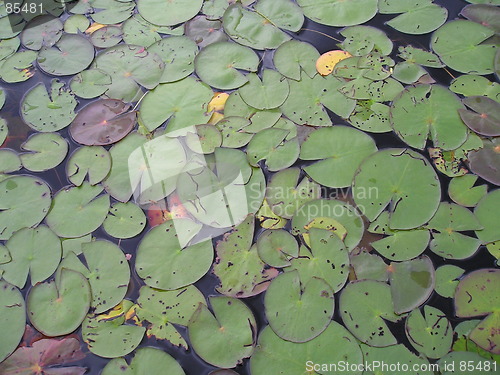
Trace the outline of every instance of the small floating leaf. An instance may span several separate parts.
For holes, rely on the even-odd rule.
[[[54,168],[63,162],[68,152],[68,142],[61,136],[57,133],[42,133],[33,135],[25,142],[20,146],[23,150],[32,152],[26,153],[22,153],[20,157],[24,167],[25,168],[33,172],[42,172]]]
[[[361,24],[373,18],[377,12],[378,7],[377,0],[356,0],[347,2],[342,0],[329,0],[317,3],[315,0],[298,0],[298,5],[303,9],[305,16],[318,23],[330,26],[347,26]]]
[[[476,182],[478,177],[471,174],[467,174],[467,175],[456,177],[450,181],[448,189],[448,193],[451,199],[456,203],[466,207],[471,207],[476,206],[482,197],[487,194],[488,187],[485,185],[474,186],[475,182]]]
[[[295,40],[290,40],[279,46],[275,51],[273,57],[273,61],[276,68],[282,75],[295,81],[299,81],[303,72],[312,78],[316,75],[315,63],[320,56],[318,51],[311,44]]]
[[[109,173],[111,166],[111,158],[107,150],[100,146],[84,146],[77,149],[70,157],[66,164],[66,171],[69,181],[77,186],[81,185],[87,176],[91,185],[95,185],[103,180]]]
[[[490,139],[483,139],[483,147],[478,150],[469,151],[468,157],[470,169],[476,174],[487,181],[500,186],[500,137]]]
[[[140,15],[153,24],[164,26],[173,26],[184,22],[195,16],[200,10],[202,8],[203,0],[173,0],[166,2],[159,0],[139,0],[137,3],[137,8]]]
[[[103,223],[103,228],[107,233],[113,237],[122,239],[134,237],[142,232],[146,225],[146,217],[142,209],[131,202],[125,203],[118,202],[112,205],[108,215]]]
[[[286,267],[290,265],[290,260],[299,256],[299,248],[296,239],[288,232],[282,229],[277,229],[275,230],[267,230],[263,232],[260,235],[256,243],[259,256],[264,262],[273,267]]]
[[[456,288],[459,282],[459,278],[463,275],[464,271],[462,268],[452,265],[446,264],[436,269],[436,282],[435,289],[438,294],[446,298],[451,298],[454,296]]]
[[[470,129],[479,134],[487,136],[500,136],[500,103],[490,98],[478,96],[471,96],[463,100],[463,103],[471,110],[461,109],[458,110],[461,118],[463,121]]]
[[[20,292],[17,288],[2,280],[0,280],[0,315],[2,316],[2,320],[0,324],[0,330],[2,333],[0,340],[0,362],[9,356],[17,347],[23,335],[26,322],[26,316],[24,299]],[[6,364],[0,364],[0,371]]]

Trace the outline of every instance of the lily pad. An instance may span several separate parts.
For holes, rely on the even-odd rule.
[[[0,117],[0,146],[2,146],[6,139],[9,131],[7,123],[4,119]]]
[[[372,280],[386,282],[388,279],[388,267],[381,257],[375,254],[371,254],[364,250],[360,252],[355,254],[352,251],[350,258],[350,262],[355,275],[356,280]]]
[[[23,228],[37,226],[44,218],[48,212],[52,202],[50,190],[46,183],[37,178],[26,176],[14,176],[0,182],[0,202],[2,202],[2,208],[0,211],[0,239],[5,240],[9,239],[13,233]]]
[[[94,1],[92,5],[94,9],[94,11],[91,16],[94,21],[101,24],[113,24],[122,22],[128,19],[132,14],[135,7],[135,2],[129,1],[125,1],[112,0],[108,1]]]
[[[47,336],[59,336],[68,334],[78,328],[84,319],[89,309],[91,300],[91,292],[89,284],[87,280],[81,273],[67,269],[63,269],[59,278],[54,281],[47,283],[38,284],[31,289],[27,298],[27,305],[28,315],[33,326],[39,331]]]
[[[478,150],[469,151],[468,157],[470,169],[476,174],[486,180],[496,185],[500,185],[500,154],[499,150],[500,146],[500,137],[490,139],[483,139],[483,147]]]
[[[136,121],[136,111],[130,111],[130,105],[119,100],[109,99],[102,99],[89,104],[79,111],[72,123],[69,129],[72,137],[78,143],[90,146],[99,146],[112,144],[124,138],[132,129],[135,125]]]
[[[448,193],[451,199],[456,203],[466,207],[471,207],[476,206],[482,197],[487,194],[488,189],[487,185],[483,185],[473,186],[476,182],[478,177],[474,175],[468,174],[467,175],[456,177],[450,181],[448,189]]]
[[[255,74],[251,73],[247,75],[248,83],[239,89],[240,97],[250,106],[260,110],[277,108],[283,104],[288,96],[289,92],[289,87],[287,79],[277,72],[269,69],[265,69],[262,75],[262,80]]]
[[[462,268],[452,265],[446,264],[436,269],[436,282],[435,289],[438,294],[446,298],[453,298],[457,286],[459,282],[459,278],[463,275],[464,271]]]
[[[103,229],[112,237],[124,239],[134,237],[142,232],[146,225],[146,217],[142,209],[131,202],[125,203],[118,202],[112,205],[108,215],[103,223]]]
[[[102,187],[97,185],[93,186],[85,181],[81,186],[68,188],[60,190],[56,195],[50,211],[46,219],[47,224],[58,236],[72,238],[80,237],[94,231],[101,225],[105,218],[109,209],[109,195],[98,196],[103,191]]]
[[[109,48],[119,44],[123,37],[123,33],[122,29],[116,26],[106,26],[92,32],[90,39],[93,45],[98,48]]]
[[[350,124],[357,128],[366,132],[381,133],[392,131],[389,119],[390,111],[390,107],[382,103],[374,102],[374,100],[358,100],[355,107],[348,120]]]
[[[438,56],[431,52],[408,45],[409,46],[400,46],[398,50],[399,52],[398,56],[404,59],[406,62],[416,64],[423,66],[435,68],[440,68],[445,65],[440,61]]]
[[[180,333],[176,328],[177,325],[185,327],[200,304],[205,304],[205,299],[202,293],[194,286],[190,286],[176,290],[170,291],[164,291],[143,286],[140,291],[140,295],[137,301],[137,305],[133,307],[134,311],[135,317],[141,325],[147,328],[146,334],[149,338],[153,336],[160,340],[165,340],[174,345],[188,349],[188,345]]]
[[[455,20],[449,22],[442,26],[432,34],[431,41],[431,46],[433,50],[447,66],[455,70],[463,73],[483,75],[493,73],[493,63],[496,49],[495,45],[481,44],[485,40],[494,35],[494,31],[486,27],[474,22],[466,20]],[[463,36],[457,39],[457,35]]]
[[[345,187],[350,186],[355,172],[363,160],[368,156],[377,151],[375,143],[371,137],[357,130],[344,126],[335,126],[330,128],[319,129],[310,133],[301,146],[300,159],[305,160],[319,160],[319,161],[304,168],[305,172],[315,181],[325,186],[334,187]]]
[[[83,339],[87,344],[90,351],[98,356],[106,358],[115,358],[123,356],[133,351],[140,343],[144,335],[146,328],[125,324],[125,315],[133,305],[132,301],[124,300],[107,314],[88,314],[82,325],[82,335]]]
[[[392,307],[392,299],[389,285],[382,282],[370,280],[360,281],[352,282],[345,287],[340,296],[340,314],[347,329],[358,339],[363,342],[375,347],[384,347],[397,344],[397,340],[388,328],[384,320],[396,322],[402,318],[395,314]],[[361,304],[363,308],[358,308]]]
[[[0,152],[0,162],[1,164],[0,169],[0,173],[9,173],[17,171],[22,168],[22,163],[20,158],[16,152],[9,149],[2,149]]]
[[[361,24],[373,18],[377,12],[378,8],[378,4],[377,0],[357,0],[346,2],[342,0],[330,0],[319,3],[313,0],[298,0],[298,5],[303,9],[305,16],[318,23],[330,26],[347,26]]]
[[[370,156],[362,163],[353,180],[353,196],[356,204],[367,218],[372,221],[378,217],[388,205],[390,214],[389,225],[390,229],[410,229],[415,228],[427,222],[434,214],[438,207],[441,195],[441,190],[437,175],[424,157],[407,149],[385,149]],[[379,169],[383,166],[383,171],[392,170],[391,174],[386,174],[381,178]]]
[[[202,9],[203,0],[173,0],[168,2],[164,2],[159,0],[139,0],[137,3],[137,7],[139,14],[151,23],[162,26],[171,26],[179,24],[188,20],[195,16]]]
[[[83,32],[90,26],[90,22],[86,16],[79,14],[74,14],[66,19],[64,23],[64,31],[67,33],[74,34],[78,34],[79,32]]]
[[[497,101],[500,101],[500,85],[496,82],[491,82],[486,78],[481,76],[475,75],[467,75],[465,74],[458,77],[451,82],[449,89],[457,94],[461,94],[465,96],[485,96]]]
[[[167,372],[172,375],[185,375],[185,374],[178,362],[168,354],[162,350],[150,347],[145,347],[137,350],[137,351],[129,365],[124,358],[119,358],[111,360],[104,368],[101,374],[104,375],[139,375],[153,373],[159,369]]]
[[[260,257],[265,263],[273,267],[286,267],[290,265],[290,260],[299,256],[299,248],[296,239],[288,232],[282,229],[277,229],[275,230],[267,230],[261,233],[257,241],[257,250]]]
[[[435,4],[431,3],[423,6],[415,7],[396,17],[387,22],[388,25],[401,32],[408,34],[417,34],[417,35],[429,33],[435,30],[441,26],[446,22],[448,15],[447,9]]]
[[[22,82],[27,80],[32,77],[35,73],[32,68],[33,68],[33,63],[36,59],[37,53],[34,51],[25,50],[25,51],[18,52],[6,58],[0,66],[0,76],[5,82],[9,83],[13,83]]]
[[[317,73],[315,66],[317,60],[320,56],[319,52],[311,44],[295,40],[291,40],[282,44],[274,51],[273,62],[276,68],[282,75],[295,81],[299,81],[303,72],[311,78],[313,78]]]
[[[73,34],[65,34],[52,48],[42,48],[38,55],[37,62],[42,71],[55,76],[63,76],[72,75],[80,72],[88,67],[94,59],[94,48],[90,42],[85,38],[79,35]]]
[[[33,172],[42,172],[54,168],[63,162],[68,152],[68,142],[61,136],[57,133],[40,133],[32,136],[20,146],[24,151],[31,151],[28,153],[22,153],[20,157],[24,167],[25,168]]]
[[[43,47],[50,47],[56,43],[62,36],[63,24],[59,19],[51,15],[42,15],[37,17],[36,17],[27,24],[21,34],[21,43],[27,48],[33,50],[39,50]]]
[[[70,124],[75,116],[74,110],[77,104],[77,102],[72,94],[68,90],[64,88],[64,83],[54,78],[51,84],[50,94],[43,83],[39,83],[26,93],[21,104],[21,112],[23,120],[33,129],[40,132],[53,132],[64,128]]]
[[[382,30],[369,26],[358,25],[354,26],[348,27],[341,31],[341,35],[345,37],[345,39],[340,46],[341,46],[343,50],[348,52],[354,56],[361,56],[366,55],[374,50],[378,51],[383,55],[389,55],[392,51],[393,47],[393,43]]]
[[[433,375],[434,373],[430,368],[429,362],[423,355],[417,356],[413,353],[403,344],[399,344],[386,347],[377,347],[360,344],[364,359],[370,359],[374,362],[367,362],[375,365],[377,360],[392,367],[394,371],[390,370],[385,373],[390,374],[397,374],[402,372],[397,370],[397,363],[406,364],[410,368],[418,369],[418,375]]]
[[[209,124],[203,124],[195,126],[194,131],[186,133],[186,143],[189,149],[197,153],[210,154],[214,152],[216,148],[221,147],[222,143],[222,134],[216,126]]]
[[[279,229],[283,228],[286,224],[287,220],[275,214],[271,209],[268,204],[266,199],[263,200],[262,205],[256,213],[256,217],[260,222],[260,226],[265,229]],[[262,260],[262,255],[261,258]]]
[[[100,70],[96,69],[88,69],[78,74],[71,79],[70,83],[70,87],[73,93],[78,96],[83,98],[88,99],[94,98],[101,95],[105,93],[111,83],[111,77],[106,73]]]
[[[195,223],[188,219],[175,219],[155,227],[148,232],[138,246],[135,266],[138,275],[144,280],[146,284],[152,287],[165,290],[173,290],[194,283],[206,274],[213,262],[213,249],[211,241],[205,241],[186,247],[186,236],[188,240],[194,237],[200,229],[201,225]]]
[[[194,350],[202,359],[211,364],[218,367],[229,368],[233,368],[245,358],[249,357],[254,350],[256,329],[257,325],[254,317],[250,309],[240,300],[228,297],[210,297],[209,302],[214,313],[212,314],[206,305],[200,304],[189,322],[188,328],[189,338]],[[210,340],[205,339],[210,336]]]
[[[500,208],[500,190],[493,190],[482,198],[474,209],[475,216],[483,227],[483,229],[475,232],[477,236],[485,245],[500,240],[500,234],[498,233],[497,218],[498,209]]]
[[[200,15],[193,18],[189,21],[185,23],[185,35],[194,41],[200,48],[204,48],[210,44],[218,42],[223,42],[229,40],[228,36],[224,32],[222,28],[222,22],[218,20],[210,20],[205,17]]]
[[[103,180],[108,174],[111,167],[111,158],[107,150],[100,146],[84,146],[77,149],[70,157],[66,165],[66,172],[69,180],[76,186],[80,186],[88,175],[90,184],[95,185]]]
[[[463,103],[471,110],[461,109],[458,110],[461,118],[466,125],[472,130],[477,133],[486,136],[500,136],[500,103],[490,98],[479,96],[471,96],[463,100]]]
[[[500,14],[500,10],[495,6],[488,4],[472,4],[465,7],[461,10],[460,15],[470,20],[478,23],[482,25],[490,28],[498,32],[500,31],[500,24],[498,21]]]
[[[2,317],[2,322],[0,328],[3,337],[0,340],[1,345],[0,354],[0,361],[3,361],[15,350],[22,338],[24,331],[26,319],[25,305],[23,297],[17,288],[2,280],[0,282],[0,298],[2,302],[0,304],[0,313]],[[0,369],[6,364],[0,364]]]

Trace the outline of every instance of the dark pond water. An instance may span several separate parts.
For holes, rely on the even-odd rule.
[[[52,78],[38,71],[29,81],[13,85],[1,84],[7,92],[7,101],[1,115],[8,120],[10,133],[16,136],[7,146],[19,151],[19,146],[30,133],[30,129],[22,122],[19,113],[19,104],[25,92],[39,82],[49,83]],[[180,349],[165,342],[145,337],[140,346],[152,346],[160,348],[170,354],[179,361],[187,375],[205,375],[216,368],[205,363],[191,350]],[[343,39],[338,33],[340,29],[317,24],[307,20],[302,31],[293,36],[297,39],[311,43],[322,53],[336,48],[337,40]],[[383,29],[395,44],[395,51],[399,45],[408,45],[428,49],[430,35],[418,36],[403,35],[389,27],[385,27],[383,23],[393,17],[392,15],[378,15],[366,24]],[[465,262],[446,260],[429,251],[425,252],[437,267],[443,264],[454,264],[468,270],[495,266],[495,259],[482,247],[475,256]],[[50,184],[54,193],[68,184],[63,166],[38,175]],[[427,303],[442,310],[455,326],[460,320],[455,318],[451,299],[446,299],[434,293]],[[263,295],[243,300],[251,309],[255,316],[260,330],[266,325],[263,304]],[[86,358],[78,363],[88,368],[88,374],[98,375],[109,360],[88,353]],[[387,134],[372,134],[379,148],[394,147],[405,147],[406,145],[393,133]],[[218,283],[216,276],[208,274],[195,284],[205,296],[216,295],[215,288]],[[435,0],[436,3],[448,8],[450,20],[456,18],[461,9],[469,3],[462,0]],[[135,272],[133,256],[131,262],[132,279],[126,298],[134,300],[138,297],[138,292],[143,283]],[[446,72],[442,69],[428,69],[431,75],[437,82],[448,85],[452,79],[453,71]],[[404,323],[390,324],[390,328],[400,341],[413,351],[404,333]],[[140,237],[126,240],[122,240],[118,243],[126,253],[134,254],[140,239]],[[240,375],[250,375],[248,360],[235,369]],[[449,179],[440,174],[443,191],[443,200],[449,201],[446,192]],[[263,67],[272,67],[272,53],[268,52],[263,55]],[[103,231],[94,232],[94,237],[106,239],[116,243],[116,239],[110,237]],[[60,132],[70,141],[70,155],[78,146],[70,138],[65,129]],[[335,115],[330,114],[335,124],[346,123]],[[184,338],[188,341],[186,329],[178,327]],[[340,314],[336,311],[334,320],[341,322]],[[80,99],[78,109],[88,103]],[[162,370],[158,368],[158,374],[163,374]]]

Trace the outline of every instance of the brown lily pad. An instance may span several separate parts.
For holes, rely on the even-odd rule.
[[[463,99],[463,103],[471,110],[461,109],[457,109],[462,120],[470,129],[479,134],[487,136],[500,136],[500,104],[494,100],[483,96],[474,96]]]
[[[476,174],[486,180],[496,185],[500,185],[500,138],[494,138],[490,140],[486,139],[483,140],[483,148],[476,151],[469,152],[468,157],[470,169]]]

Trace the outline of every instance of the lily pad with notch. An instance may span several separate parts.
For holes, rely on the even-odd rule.
[[[500,151],[499,153],[500,145],[500,137],[497,137],[489,139],[486,138],[482,140],[483,147],[479,149],[470,151],[468,154],[469,167],[474,173],[489,182],[495,185],[500,185]]]
[[[491,137],[500,135],[500,103],[487,97],[481,96],[471,96],[463,99],[463,102],[470,110],[462,109],[458,109],[462,121],[472,130],[478,134]]]
[[[32,77],[35,73],[33,69],[33,64],[37,56],[37,52],[33,51],[26,50],[15,53],[4,60],[0,65],[0,76],[2,80],[8,83],[16,83],[25,81]]]
[[[379,51],[383,55],[389,55],[392,51],[393,47],[393,43],[382,30],[370,26],[360,25],[344,28],[340,33],[346,39],[339,45],[343,50],[348,52],[354,56],[363,56],[375,50]]]
[[[138,206],[131,202],[124,203],[120,202],[112,204],[109,213],[103,223],[103,230],[111,236],[116,238],[125,239],[134,237],[142,232],[146,225],[146,217],[142,209]]]
[[[100,70],[96,69],[88,69],[78,74],[71,79],[70,83],[70,87],[73,93],[78,96],[83,98],[88,99],[94,98],[103,94],[107,91],[108,87],[111,83],[111,77],[106,73]]]
[[[463,206],[468,207],[475,207],[482,197],[487,194],[488,189],[487,185],[482,185],[474,186],[478,178],[479,177],[471,174],[467,174],[467,175],[456,177],[450,181],[448,189],[448,193],[451,199],[456,203]]]
[[[457,287],[459,283],[459,278],[464,274],[465,270],[459,267],[450,264],[446,264],[436,269],[436,273],[435,274],[436,278],[435,291],[443,297],[448,298],[453,298]]]
[[[111,158],[107,150],[100,146],[82,146],[75,151],[70,157],[66,164],[66,173],[70,182],[71,182],[76,186],[80,186],[88,175],[89,185],[95,185],[103,180],[109,173],[111,166]]]
[[[497,82],[492,82],[486,78],[481,76],[475,75],[470,74],[470,75],[465,74],[460,76],[453,80],[449,86],[450,90],[458,94],[461,94],[467,97],[472,96],[484,96],[494,100],[498,102],[500,101],[500,84]]]
[[[317,73],[315,66],[317,59],[321,56],[315,47],[308,43],[295,40],[290,40],[282,44],[274,51],[273,58],[273,62],[278,72],[279,72],[286,77],[297,81],[301,80],[302,73],[305,73],[308,77],[313,78]]]
[[[19,156],[15,151],[8,149],[0,149],[0,173],[10,173],[18,171],[22,168],[22,164],[21,160]]]
[[[20,158],[24,167],[28,170],[34,172],[42,172],[56,167],[61,164],[66,157],[69,147],[68,142],[61,136],[57,133],[41,133],[33,135],[21,145],[22,149],[29,152],[20,154]]]
[[[290,266],[290,262],[293,258],[297,258],[299,254],[299,247],[295,238],[288,232],[282,229],[268,229],[260,234],[256,243],[259,256],[265,263],[273,267],[285,267]]]
[[[265,69],[262,74],[262,81],[256,74],[252,73],[247,75],[248,82],[242,87],[239,90],[240,95],[247,105],[260,110],[277,108],[283,104],[287,98],[289,93],[289,84],[285,77],[275,71],[269,69]]]

